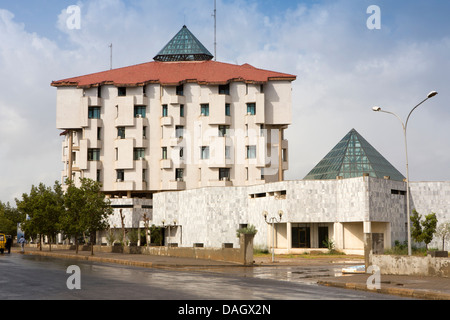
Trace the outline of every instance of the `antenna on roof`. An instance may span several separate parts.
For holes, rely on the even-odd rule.
[[[112,70],[112,60],[113,50],[113,46],[112,42],[109,46],[110,50],[110,70]]]
[[[212,16],[214,17],[214,60],[217,61],[217,11],[216,0],[214,0],[214,12]]]

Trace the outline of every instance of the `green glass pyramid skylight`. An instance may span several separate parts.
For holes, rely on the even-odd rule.
[[[350,178],[363,176],[363,174],[367,174],[372,177],[382,178],[389,176],[391,180],[402,181],[406,178],[393,166],[353,128],[319,163],[304,179],[307,180],[315,180],[336,179],[337,177]]]
[[[200,61],[211,60],[213,56],[194,35],[190,32],[186,26],[184,26],[175,36],[154,58],[154,60],[159,61],[167,62],[168,61]]]

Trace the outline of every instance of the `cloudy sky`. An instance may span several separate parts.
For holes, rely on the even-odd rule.
[[[287,179],[302,179],[353,127],[405,175],[404,143],[401,124],[394,116],[370,111],[376,105],[394,112],[405,120],[410,110],[425,98],[430,91],[436,90],[440,93],[414,112],[408,126],[408,139],[411,180],[450,180],[450,43],[449,0],[310,0],[306,1],[252,0],[217,0],[218,61],[241,64],[248,63],[256,67],[298,75],[293,85],[293,123],[287,134],[290,144],[290,168]],[[122,67],[150,61],[156,54],[185,24],[210,51],[214,52],[213,14],[214,0],[26,0],[12,1],[0,0],[0,201],[14,203],[14,199],[29,191],[32,185],[42,182],[48,185],[59,179],[62,168],[60,132],[55,128],[56,89],[50,86],[51,81],[110,69],[109,43],[114,44],[113,68]],[[377,22],[367,10],[373,4],[380,8],[380,29],[369,29],[366,22]],[[80,7],[80,28],[69,27],[72,15],[66,8],[73,5]]]

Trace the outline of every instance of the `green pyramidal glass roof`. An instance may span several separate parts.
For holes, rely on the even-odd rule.
[[[167,62],[168,61],[200,61],[211,60],[213,56],[194,35],[190,32],[186,26],[184,26],[175,36],[154,58],[154,60],[159,61]]]
[[[388,176],[393,180],[400,181],[404,181],[404,176],[393,166],[353,128],[319,163],[304,179],[307,180],[316,180],[335,179],[339,176],[345,178],[359,177],[366,173],[370,176],[380,178]]]

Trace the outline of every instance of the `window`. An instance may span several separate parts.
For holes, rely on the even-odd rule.
[[[100,119],[101,109],[100,107],[89,107],[88,110],[88,118],[91,119]]]
[[[184,148],[180,148],[179,153],[179,158],[183,160],[184,158]]]
[[[227,103],[226,105],[225,103],[225,115],[227,116],[231,116],[231,105]]]
[[[118,134],[117,132],[117,137],[121,139],[125,139],[126,136],[125,131],[125,127],[118,127],[117,130]]]
[[[162,105],[162,117],[167,117],[168,115],[168,105]]]
[[[256,146],[247,146],[247,159],[256,159]]]
[[[135,148],[133,154],[133,156],[134,160],[138,160],[146,158],[145,157],[145,149],[143,148]]]
[[[184,113],[184,106],[182,103],[180,106],[180,117],[184,117],[185,116]]]
[[[209,104],[201,104],[201,114],[204,116],[209,116]]]
[[[176,138],[182,138],[184,133],[184,126],[176,126]]]
[[[265,178],[264,168],[261,168],[261,180],[264,180]]]
[[[162,147],[162,159],[165,160],[167,159],[167,147]]]
[[[287,162],[288,160],[288,154],[287,149],[282,149],[282,160],[283,162]]]
[[[184,85],[180,85],[176,87],[176,95],[181,96],[185,95],[184,94]]]
[[[100,149],[88,149],[88,161],[99,161],[100,159]]]
[[[182,169],[176,169],[175,173],[175,177],[177,181],[183,181],[184,170]]]
[[[219,171],[219,180],[230,180],[230,169],[228,168],[220,168]]]
[[[97,89],[97,97],[100,98],[102,97],[101,92],[101,88],[103,87],[99,86]]]
[[[145,182],[147,181],[147,169],[143,169],[142,172],[142,181]]]
[[[97,129],[97,140],[99,140],[100,142],[101,138],[101,134],[102,130],[101,129],[103,128],[99,127]]]
[[[118,87],[118,96],[121,97],[126,96],[126,87]]]
[[[228,126],[223,125],[219,125],[219,137],[224,137],[228,135],[228,132],[230,127]]]
[[[101,182],[101,170],[97,170],[96,175],[96,180],[97,182]]]
[[[147,139],[147,126],[144,126],[143,129],[143,139]]]
[[[225,146],[225,159],[231,159],[231,147],[229,146]]]
[[[146,106],[135,106],[134,109],[134,117],[137,118],[145,118],[146,116]]]
[[[201,159],[209,159],[209,147],[201,147]]]
[[[247,103],[247,114],[254,115],[256,114],[256,104],[254,103]]]
[[[219,94],[224,95],[229,95],[230,93],[230,85],[228,84],[226,85],[219,85]]]
[[[124,181],[124,170],[122,169],[118,169],[120,170],[116,170],[116,178],[118,182]]]

